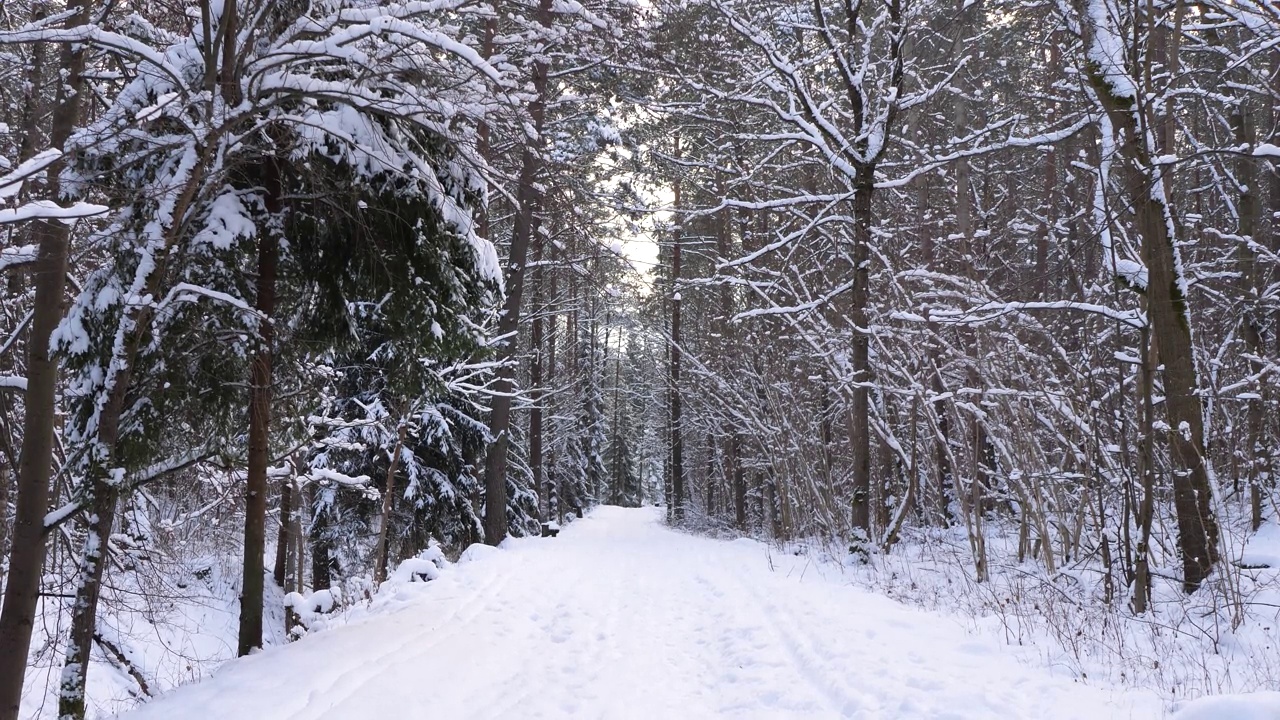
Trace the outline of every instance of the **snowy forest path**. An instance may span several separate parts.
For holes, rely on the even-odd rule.
[[[793,558],[771,558],[764,546],[751,541],[717,541],[676,532],[662,525],[660,510],[603,507],[565,529],[559,538],[512,540],[499,551],[477,552],[432,582],[393,586],[366,617],[229,664],[205,681],[180,689],[127,715],[128,720],[317,720],[511,718],[918,718],[931,720],[973,718],[1160,718],[1160,704],[1152,695],[1083,684],[1053,673],[992,639],[967,633],[955,620],[906,607],[821,574]]]

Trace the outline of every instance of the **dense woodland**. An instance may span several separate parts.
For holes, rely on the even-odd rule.
[[[188,582],[224,571],[238,600],[238,654],[306,632],[298,599],[330,588],[343,604],[371,597],[397,563],[437,546],[445,553],[551,530],[597,504],[663,504],[673,525],[824,547],[848,563],[958,543],[954,570],[981,587],[1012,567],[1115,618],[1160,617],[1157,605],[1203,600],[1231,628],[1251,622],[1241,543],[1275,514],[1280,452],[1280,8],[1258,0],[652,0],[196,0],[9,0],[0,7],[0,374],[0,720],[17,718],[31,668],[55,668],[57,717],[94,715],[85,679],[101,657],[135,674],[139,699],[153,692],[107,614],[132,612],[147,594],[181,598]]]

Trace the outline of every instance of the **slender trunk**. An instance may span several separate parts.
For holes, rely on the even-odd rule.
[[[1245,453],[1249,489],[1252,528],[1256,531],[1263,521],[1263,498],[1270,451],[1267,446],[1264,392],[1268,390],[1264,382],[1254,397],[1247,401],[1248,442]],[[1262,319],[1257,308],[1261,288],[1256,266],[1255,253],[1246,242],[1241,242],[1237,249],[1238,291],[1244,306],[1240,333],[1251,355],[1259,359],[1250,362],[1251,373],[1259,377],[1264,375],[1265,342],[1262,333]],[[1243,154],[1237,162],[1236,179],[1239,187],[1238,210],[1239,219],[1238,236],[1252,242],[1258,231],[1260,204],[1255,186],[1256,174],[1254,161]],[[1251,119],[1241,102],[1231,117],[1237,142],[1248,148],[1256,143],[1256,133]]]
[[[274,353],[274,327],[272,318],[276,303],[276,287],[280,241],[273,233],[259,238],[257,296],[255,306],[261,317],[259,328],[259,347],[251,365],[242,593],[240,600],[238,654],[242,656],[263,645],[263,627],[265,527],[272,395],[272,368]],[[268,194],[279,198],[278,177],[272,177]],[[279,170],[273,164],[272,175]]]
[[[747,528],[747,507],[746,476],[742,461],[742,433],[735,433],[732,437],[730,444],[730,461],[733,473],[735,524],[738,529],[744,532]]]
[[[854,285],[851,300],[850,319],[854,326],[851,359],[854,386],[852,406],[849,417],[851,447],[853,455],[852,482],[853,486],[852,509],[852,523],[855,531],[860,532],[862,541],[869,541],[871,537],[870,404],[869,330],[867,312],[869,274],[868,270],[872,223],[872,207],[874,167],[859,168],[859,177],[853,197],[854,235],[853,262]]]
[[[624,502],[627,492],[626,461],[620,435],[620,424],[621,406],[619,402],[621,352],[615,359],[615,372],[612,395],[613,417],[611,436],[613,449],[613,466],[611,474],[613,478],[613,489],[611,502],[616,505],[630,504]]]
[[[531,334],[530,389],[533,394],[529,420],[529,461],[534,489],[538,499],[539,523],[546,521],[544,506],[544,458],[543,435],[544,411],[542,405],[544,394],[542,373],[543,369],[543,359],[542,355],[544,339],[543,324],[543,280],[545,273],[542,265],[543,255],[543,243],[539,235],[534,240],[534,284],[533,315]]]
[[[292,580],[295,590],[300,593],[305,592],[305,550],[306,544],[303,539],[302,529],[304,517],[303,506],[300,501],[302,497],[302,488],[294,479],[290,483],[291,495],[297,499],[293,504],[293,509],[289,522],[289,538],[294,549],[292,553],[293,567],[293,573]]]
[[[53,460],[54,428],[57,417],[56,394],[58,364],[50,352],[50,338],[62,317],[71,227],[55,220],[35,222],[33,240],[39,250],[34,268],[35,302],[27,345],[27,390],[24,398],[23,441],[19,462],[15,520],[10,553],[9,573],[0,620],[0,720],[17,720],[39,593],[45,550],[44,517],[48,509]],[[79,122],[84,86],[85,46],[68,44],[61,50],[60,65],[66,79],[59,84],[52,120],[50,145],[61,150]],[[91,10],[91,0],[72,1],[67,27],[78,27],[87,23]],[[60,197],[59,168],[56,164],[47,173],[47,193],[50,198]]]
[[[538,212],[542,197],[538,182],[542,166],[543,128],[548,89],[548,62],[541,56],[534,64],[532,74],[533,98],[528,108],[534,135],[525,139],[516,199],[518,204],[511,243],[506,282],[507,295],[498,329],[499,335],[505,338],[498,350],[498,359],[505,363],[497,374],[494,386],[498,394],[493,399],[489,428],[493,441],[487,458],[485,480],[485,543],[498,545],[508,534],[506,479],[512,395],[515,389],[513,359],[516,353],[527,254],[534,227],[534,214]],[[537,16],[539,23],[545,28],[551,25],[552,0],[540,0]]]
[[[675,222],[672,241],[672,256],[671,337],[669,373],[671,453],[671,482],[672,488],[671,511],[673,521],[679,524],[684,518],[685,488],[685,476],[683,460],[682,395],[680,385],[681,363],[681,320],[682,299],[680,291],[682,240],[682,230],[678,214],[681,201],[681,182],[677,176],[674,186]],[[680,156],[680,145],[678,135],[675,139],[675,157]]]
[[[23,162],[34,156],[41,148],[42,135],[40,128],[44,108],[42,104],[46,50],[44,43],[36,43],[31,46],[31,57],[25,80],[29,93],[23,108],[21,119],[21,138],[18,150],[18,161]],[[47,18],[49,10],[48,2],[40,2],[32,5],[30,16],[30,22],[38,22]]]
[[[949,527],[956,521],[952,505],[955,498],[955,485],[950,459],[950,420],[946,401],[940,399],[932,402],[932,409],[936,422],[937,433],[929,433],[933,438],[934,466],[936,470],[937,490],[936,501],[938,518],[942,526]],[[930,378],[930,387],[935,398],[944,396],[945,387],[939,363],[940,357],[936,344],[930,345],[926,371]],[[939,267],[933,233],[925,224],[923,217],[920,221],[921,233],[922,261],[926,269],[938,271]],[[918,193],[917,206],[922,209],[931,207],[927,183],[921,182]],[[927,327],[930,335],[936,337],[938,333],[937,323],[930,322]]]
[[[556,464],[556,444],[546,449],[544,465],[546,478],[546,519],[557,522],[560,520],[558,479],[555,472]],[[559,315],[553,312],[548,319],[548,325],[546,333],[546,364],[543,381],[544,385],[554,387],[557,376],[556,352],[559,329]],[[558,274],[550,270],[548,280],[548,295],[554,302],[558,297]],[[539,398],[548,406],[543,409],[548,416],[555,417],[555,395]],[[547,247],[548,257],[553,260],[557,258],[557,249],[553,244]]]
[[[285,511],[286,497],[293,494],[293,479],[287,479],[282,483],[281,496],[280,532],[277,545],[277,569],[281,571],[277,583],[284,593],[302,592],[301,583],[296,580],[301,574],[301,557],[297,551],[298,544],[294,542],[294,521],[293,514]],[[285,610],[284,629],[286,640],[290,638],[294,628],[300,624],[296,609],[288,606]]]
[[[1037,238],[1035,264],[1035,283],[1038,297],[1042,300],[1048,299],[1050,292],[1050,280],[1048,266],[1049,249],[1054,240],[1054,229],[1056,224],[1054,195],[1057,176],[1057,166],[1056,149],[1051,146],[1046,153],[1046,165],[1043,192],[1044,210],[1045,215],[1040,232]]]
[[[4,450],[0,450],[0,557],[7,556],[9,551],[9,524],[8,509],[12,476],[10,454]],[[0,586],[4,581],[4,569],[0,565]]]
[[[975,261],[980,253],[975,245],[976,231],[973,208],[973,192],[971,166],[967,159],[961,159],[956,166],[956,227],[960,242],[960,255],[964,277],[975,283],[981,282]],[[984,420],[976,414],[972,417],[973,431],[970,450],[972,459],[971,505],[974,513],[982,513],[990,504],[985,495],[991,484],[992,470],[987,463],[989,441]],[[978,335],[972,327],[962,327],[959,332],[968,357],[967,362],[968,385],[978,389],[984,385],[977,364],[981,355]],[[958,138],[968,134],[968,99],[965,94],[969,84],[963,72],[957,81],[961,88],[953,107],[953,132]],[[959,58],[961,45],[968,37],[969,18],[968,5],[958,3],[952,50],[953,57]],[[976,517],[973,526],[978,535],[975,539],[975,547],[982,548],[981,517]],[[985,566],[985,560],[980,557],[975,559],[980,567]],[[982,403],[981,395],[977,401],[980,408]]]
[[[715,500],[715,459],[716,443],[714,435],[708,434],[707,438],[706,455],[707,460],[704,478],[705,501],[705,516],[712,519],[716,513]]]
[[[85,547],[79,563],[80,582],[77,588],[65,664],[60,683],[58,715],[61,720],[82,720],[85,716],[87,671],[96,630],[96,611],[101,591],[103,574],[109,555],[108,543],[112,530],[119,494],[117,486],[95,476]]]
[[[388,534],[391,518],[395,488],[395,479],[398,469],[406,435],[407,427],[402,415],[402,419],[399,425],[396,444],[391,457],[387,476],[386,487],[382,500],[382,516],[375,549],[374,584],[381,584],[386,578],[388,556],[387,552]]]
[[[1114,86],[1098,64],[1091,62],[1086,65],[1094,90],[1116,131],[1117,153],[1125,189],[1134,212],[1136,231],[1142,242],[1142,254],[1148,270],[1147,302],[1152,334],[1161,365],[1174,467],[1174,509],[1178,524],[1178,542],[1183,564],[1185,593],[1194,592],[1208,576],[1218,559],[1218,528],[1211,504],[1212,496],[1204,439],[1204,422],[1191,340],[1190,317],[1180,257],[1175,242],[1176,222],[1167,204],[1162,174],[1153,161],[1144,128],[1151,123],[1150,113],[1141,106],[1144,97],[1130,95]],[[1078,7],[1086,46],[1094,46],[1096,29],[1087,7]]]
[[[78,567],[80,578],[73,605],[64,670],[61,677],[59,696],[59,716],[65,718],[83,718],[85,714],[85,691],[89,661],[96,637],[96,613],[117,506],[124,488],[125,468],[115,467],[120,424],[127,405],[137,353],[146,337],[155,309],[151,304],[130,310],[120,322],[130,324],[125,344],[113,351],[113,363],[119,368],[115,374],[108,377],[101,391],[108,395],[99,417],[94,455],[79,490],[81,504],[90,510],[85,546]],[[173,218],[184,218],[203,175],[201,163],[190,175],[174,206]],[[167,253],[159,253],[145,281],[146,295],[159,296],[167,262]],[[175,221],[166,240],[165,251],[172,245],[174,235],[180,231],[181,223]]]
[[[316,591],[330,588],[332,584],[333,563],[330,542],[327,535],[328,527],[328,509],[317,509],[315,485],[308,485],[308,504],[311,509],[311,522],[308,533],[311,551],[312,581],[312,589]]]
[[[222,62],[219,74],[220,87],[222,98],[229,106],[238,104],[241,100],[240,78],[236,66],[237,60],[236,53],[238,49],[237,35],[239,31],[237,0],[223,0],[222,31]]]
[[[1154,509],[1155,479],[1154,456],[1154,410],[1152,396],[1152,373],[1155,362],[1153,349],[1150,345],[1150,330],[1144,326],[1141,332],[1141,364],[1139,368],[1139,390],[1141,397],[1141,443],[1138,469],[1141,480],[1143,493],[1138,510],[1137,521],[1139,537],[1134,556],[1134,576],[1133,609],[1136,614],[1146,613],[1151,588],[1149,558],[1149,547]]]
[[[282,479],[279,506],[279,532],[277,538],[275,557],[275,563],[273,576],[277,585],[284,588],[286,583],[288,554],[290,550],[290,518],[292,510],[292,495],[291,491],[292,481],[288,479]]]
[[[479,516],[483,502],[483,488],[486,481],[484,474],[486,470],[478,461],[481,450],[468,453],[467,466],[476,480],[470,499],[472,512]],[[489,219],[489,208],[490,194],[487,185],[485,201],[479,208],[475,217],[476,234],[487,240],[492,240]],[[488,166],[491,151],[489,123],[481,121],[477,129],[477,154]],[[486,61],[492,56],[496,31],[496,18],[490,17],[485,22],[481,53]],[[469,530],[470,542],[478,542],[483,540],[482,534],[474,537],[477,529],[473,528]]]

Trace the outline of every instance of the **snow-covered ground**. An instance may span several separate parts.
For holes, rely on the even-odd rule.
[[[364,617],[225,665],[208,680],[179,689],[124,716],[129,720],[304,720],[402,717],[461,718],[913,718],[944,719],[1159,718],[1163,707],[1152,693],[1081,682],[1045,667],[1035,654],[965,630],[957,619],[912,608],[850,586],[836,574],[810,572],[804,558],[774,555],[755,541],[720,541],[674,532],[661,524],[660,511],[604,507],[563,530],[559,538],[510,541],[500,550],[473,548],[432,582],[388,585]]]

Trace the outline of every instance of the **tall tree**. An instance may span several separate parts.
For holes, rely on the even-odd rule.
[[[68,262],[71,226],[54,218],[38,220],[33,236],[37,250],[34,307],[27,344],[28,353],[21,454],[19,458],[15,521],[3,607],[0,611],[0,720],[17,720],[39,593],[46,541],[45,515],[49,505],[55,426],[57,416],[58,360],[51,355],[50,340],[62,317]],[[79,124],[86,89],[84,73],[88,48],[78,44],[63,44],[57,69],[64,79],[58,84],[48,145],[60,152]],[[87,25],[94,10],[90,0],[79,0],[69,3],[65,26],[69,33]],[[63,194],[60,174],[61,164],[49,164],[43,193],[49,198],[60,199]]]

